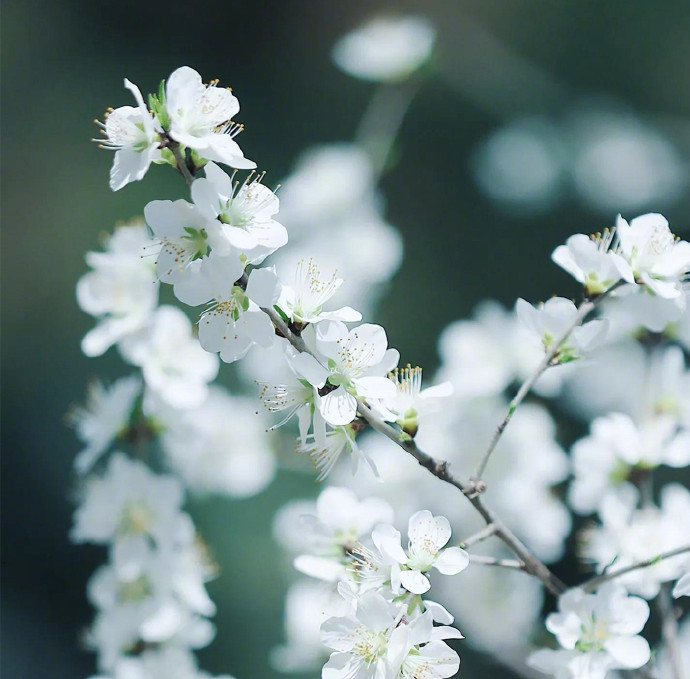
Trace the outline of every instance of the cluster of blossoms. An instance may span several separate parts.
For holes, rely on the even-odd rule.
[[[83,496],[76,512],[71,537],[74,542],[86,542],[107,545],[110,561],[95,572],[88,584],[88,597],[98,612],[87,636],[88,645],[97,652],[99,671],[114,677],[165,677],[176,666],[187,668],[186,676],[201,679],[207,675],[198,672],[191,650],[206,646],[214,637],[214,628],[207,618],[215,613],[215,606],[206,593],[204,583],[213,576],[214,570],[187,514],[180,510],[185,496],[182,484],[174,476],[154,474],[142,463],[116,452],[111,455],[104,474],[90,477],[82,489]]]
[[[115,346],[125,362],[141,372],[107,386],[93,384],[86,406],[75,410],[71,418],[85,447],[74,462],[83,487],[72,538],[109,545],[109,563],[94,574],[88,594],[98,612],[88,637],[105,677],[203,677],[190,651],[211,642],[213,605],[203,586],[213,572],[189,517],[181,509],[185,489],[245,496],[260,492],[276,474],[276,459],[252,401],[212,384],[222,363],[242,362],[240,373],[258,384],[265,409],[282,417],[271,429],[297,418],[297,452],[310,456],[318,480],[337,481],[312,503],[292,503],[276,520],[276,537],[293,556],[296,570],[313,579],[297,581],[288,595],[286,644],[272,651],[278,669],[299,670],[324,662],[324,679],[442,679],[458,672],[459,656],[445,641],[464,637],[450,625],[457,616],[471,643],[487,649],[502,637],[496,658],[565,679],[603,679],[610,670],[640,668],[651,659],[649,644],[640,636],[649,615],[648,598],[688,594],[690,493],[676,483],[661,488],[656,505],[651,480],[656,467],[690,465],[690,378],[682,348],[690,349],[687,306],[690,244],[675,238],[662,215],[646,214],[593,237],[577,234],[553,252],[553,260],[583,285],[583,304],[556,297],[537,308],[520,298],[513,313],[487,302],[472,321],[458,321],[445,330],[440,341],[441,364],[433,387],[422,389],[422,369],[401,366],[382,326],[361,322],[363,313],[340,302],[344,288],[366,313],[372,287],[387,279],[400,263],[400,242],[383,219],[374,180],[383,163],[362,148],[340,144],[307,155],[283,187],[280,201],[236,143],[238,102],[234,95],[185,66],[175,71],[148,100],[126,79],[138,106],[114,109],[105,117],[103,146],[116,150],[110,182],[114,191],[143,177],[152,163],[169,164],[187,180],[191,200],[153,200],[144,209],[145,221],[123,225],[87,261],[92,270],[77,283],[78,304],[98,321],[82,342],[83,353],[95,357]],[[390,86],[417,72],[432,52],[434,29],[417,19],[372,25],[340,42],[333,56],[345,71]],[[539,616],[544,594],[518,541],[542,567],[561,558],[572,526],[571,511],[599,516],[582,536],[582,555],[597,571],[604,585],[566,590],[549,582],[560,609],[545,621],[561,648],[533,651],[528,637]],[[520,403],[532,386],[544,399],[562,394],[576,414],[594,418],[589,435],[574,444],[570,458],[556,439],[556,426],[545,404]],[[154,475],[144,463],[110,450],[117,439],[152,463],[145,450],[157,438],[166,472]],[[609,356],[623,356],[628,380],[626,397],[616,401]],[[458,500],[456,485],[474,500],[482,493],[506,525]],[[158,304],[160,282],[168,284],[179,303],[195,308],[195,325],[178,306]],[[463,579],[439,578],[433,585],[448,608],[428,599],[431,569]],[[452,525],[476,532],[462,544],[448,547]],[[524,384],[509,405],[505,393],[516,381]],[[493,441],[481,463],[470,454],[486,446]],[[344,452],[351,457],[351,472],[338,463]],[[395,526],[408,523],[406,544]],[[439,484],[463,476],[472,484]],[[626,570],[607,583],[612,567]],[[416,55],[399,47],[413,41]],[[352,57],[370,50],[364,63]],[[417,461],[433,472],[423,477]],[[389,437],[371,437],[372,427]]]
[[[297,570],[324,583],[308,598],[294,602],[302,610],[288,610],[288,619],[296,623],[286,628],[289,644],[274,651],[274,658],[280,666],[297,669],[321,664],[329,652],[330,657],[324,667],[323,676],[335,678],[396,677],[415,677],[430,679],[454,676],[459,667],[459,656],[443,640],[464,637],[449,625],[454,619],[440,604],[421,598],[431,587],[427,573],[433,568],[444,574],[453,575],[463,571],[469,563],[467,554],[457,547],[446,547],[451,535],[450,525],[445,517],[433,515],[426,510],[415,513],[409,520],[407,549],[403,548],[400,534],[391,523],[394,510],[385,501],[372,497],[360,501],[353,492],[345,488],[330,486],[321,493],[315,505],[297,502],[286,506],[276,520],[276,535],[286,548],[298,554],[293,563]],[[302,581],[293,586],[293,592],[308,585]]]

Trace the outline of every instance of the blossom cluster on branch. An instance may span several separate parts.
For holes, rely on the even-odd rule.
[[[457,673],[461,659],[447,640],[464,638],[452,624],[456,617],[468,640],[514,668],[532,668],[563,679],[604,679],[612,670],[637,669],[651,661],[650,644],[643,636],[652,598],[671,606],[663,615],[664,639],[672,667],[679,666],[675,612],[666,598],[687,596],[690,565],[690,491],[678,484],[652,485],[656,468],[690,466],[690,398],[688,294],[690,243],[676,238],[661,214],[645,214],[592,236],[576,234],[554,250],[552,260],[582,284],[581,304],[557,296],[536,307],[520,298],[513,313],[486,302],[471,320],[454,322],[440,337],[441,366],[433,386],[422,388],[422,369],[403,364],[382,326],[361,321],[371,308],[370,290],[398,268],[401,249],[395,233],[383,220],[375,182],[386,163],[374,151],[392,144],[329,147],[306,155],[278,197],[237,144],[239,103],[235,95],[182,66],[145,101],[136,85],[124,80],[137,105],[110,110],[103,124],[103,146],[116,151],[109,181],[113,191],[144,177],[152,164],[170,165],[185,179],[191,200],[153,200],[144,207],[144,220],[118,226],[99,252],[87,253],[88,271],[77,284],[77,302],[97,323],[81,342],[86,356],[99,356],[113,346],[137,373],[109,385],[93,384],[86,404],[70,415],[84,448],[74,462],[82,486],[71,539],[107,545],[109,562],[94,574],[87,591],[98,613],[88,635],[102,675],[118,679],[203,678],[191,651],[212,641],[214,606],[203,585],[215,572],[189,516],[182,509],[185,491],[242,497],[258,493],[272,481],[278,465],[275,440],[265,433],[296,419],[298,452],[311,458],[316,480],[331,482],[314,503],[294,502],[282,509],[275,522],[276,536],[303,575],[287,595],[286,643],[271,652],[276,667],[287,672],[322,665],[324,679],[441,679]],[[379,23],[341,43],[334,58],[350,73],[394,88],[419,74],[433,47],[433,30],[411,19],[382,28]],[[580,556],[594,566],[595,576],[568,589],[548,566],[562,557],[572,525],[571,511],[597,517],[581,535]],[[560,395],[575,414],[593,419],[589,434],[575,443],[569,457],[559,443],[547,400]],[[545,618],[554,648],[535,650],[528,633],[536,626],[545,591],[557,597],[558,611]],[[256,396],[242,396],[214,383],[222,363],[237,363]],[[405,42],[409,31],[417,37],[418,55],[401,61],[377,56],[378,41]],[[619,362],[625,363],[627,399],[614,399]],[[373,51],[368,72],[351,55],[360,42]],[[167,284],[181,306],[159,303],[160,283]],[[543,403],[522,403],[533,390]],[[270,415],[255,413],[261,400]],[[505,393],[520,385],[508,404]]]

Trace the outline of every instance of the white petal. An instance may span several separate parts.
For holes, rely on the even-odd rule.
[[[444,550],[440,553],[434,564],[435,568],[443,574],[452,575],[459,573],[467,567],[469,563],[469,556],[463,549],[456,547],[452,547]]]
[[[357,410],[357,399],[342,386],[340,387],[320,398],[318,403],[319,409],[326,422],[334,426],[349,424],[355,419]]]
[[[430,589],[431,585],[427,577],[418,571],[410,570],[403,570],[400,574],[400,583],[410,592],[417,594],[422,594]]]

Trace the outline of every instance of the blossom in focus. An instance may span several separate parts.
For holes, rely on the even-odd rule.
[[[234,137],[242,130],[242,126],[238,125],[232,121],[232,117],[239,112],[239,102],[229,89],[216,87],[218,81],[213,81],[207,85],[202,82],[201,77],[194,69],[184,66],[174,71],[168,79],[165,88],[165,109],[168,119],[164,126],[166,131],[175,141],[195,151],[203,158],[222,163],[238,169],[251,169],[256,167],[255,163],[245,158],[238,144],[234,141]]]
[[[405,608],[401,609],[400,604],[388,603],[379,593],[371,591],[358,598],[355,613],[345,616],[327,619],[321,626],[321,637],[323,642],[334,651],[323,669],[322,679],[372,679],[413,676],[419,679],[441,679],[454,675],[459,667],[459,656],[441,639],[462,638],[461,634],[453,628],[444,626],[434,627],[431,611],[413,618],[404,617]]]
[[[429,59],[433,48],[436,32],[428,20],[420,16],[404,16],[400,17],[383,17],[374,19],[341,38],[333,48],[333,58],[338,67],[345,72],[357,78],[373,81],[391,81],[402,80],[415,71]]]
[[[219,237],[212,244],[220,254],[226,254],[231,246],[245,255],[246,261],[257,264],[274,251],[288,242],[288,236],[285,227],[273,219],[279,208],[279,200],[275,193],[260,182],[264,175],[252,173],[241,183],[228,175],[214,163],[209,163],[204,167],[206,176],[195,180],[192,184],[191,191],[192,197],[197,208],[210,222],[220,222]]]
[[[165,305],[160,307],[150,320],[149,326],[126,338],[120,343],[120,351],[127,362],[141,368],[146,386],[174,408],[192,408],[199,405],[208,397],[208,383],[216,377],[219,365],[218,358],[204,351],[192,334],[192,325],[183,312],[175,307]]]
[[[321,272],[312,258],[308,260],[300,259],[297,264],[294,281],[294,286],[283,285],[278,305],[293,322],[300,324],[318,323],[323,320],[336,320],[344,322],[355,322],[361,320],[361,314],[350,307],[345,307],[332,311],[323,311],[324,304],[335,294],[344,281],[334,272],[331,277],[321,278]]]
[[[374,409],[380,412],[386,421],[395,422],[411,437],[417,433],[419,417],[440,407],[439,401],[453,394],[453,388],[450,382],[444,382],[438,385],[421,390],[422,376],[422,369],[418,367],[413,368],[409,365],[402,369],[397,368],[387,376],[396,386],[395,394],[381,401],[374,401],[372,405]]]
[[[239,276],[235,267],[237,263],[244,268],[237,258],[230,268],[228,258],[211,256],[206,264],[204,274],[200,281],[203,291],[200,295],[213,301],[199,319],[199,343],[208,352],[219,352],[222,360],[229,363],[241,359],[255,343],[266,348],[276,341],[274,327],[268,316],[262,311],[262,307],[272,307],[278,297],[278,281],[272,268],[255,269],[249,274],[246,290],[235,282]]]
[[[149,237],[144,223],[135,223],[119,226],[107,240],[105,252],[87,252],[86,263],[93,269],[78,280],[76,292],[77,300],[82,310],[98,319],[97,326],[87,333],[81,342],[82,351],[89,357],[101,355],[112,345],[145,326],[148,322],[158,303],[158,285],[154,271],[154,263],[148,255],[155,242]]]
[[[317,405],[326,422],[335,426],[348,424],[355,419],[357,408],[357,397],[368,398],[383,398],[396,392],[394,384],[382,375],[396,366],[399,356],[397,350],[387,349],[386,331],[380,326],[372,324],[363,324],[349,331],[343,323],[338,321],[330,321],[319,324],[316,336],[316,347],[319,356],[323,356],[326,367],[310,354],[302,353],[291,359],[294,369],[318,389],[323,389],[328,381],[329,387],[318,400]]]
[[[627,595],[624,587],[618,583],[606,583],[594,594],[588,594],[580,589],[569,590],[559,597],[559,611],[548,616],[546,620],[546,628],[556,636],[562,650],[543,649],[533,653],[527,660],[528,665],[542,672],[564,679],[604,679],[611,669],[636,669],[646,664],[650,658],[650,648],[646,640],[639,635],[649,618],[649,606],[643,599]]]
[[[573,302],[564,298],[556,297],[549,300],[537,309],[521,298],[516,302],[516,310],[519,320],[536,336],[543,346],[546,353],[552,350],[555,340],[563,337],[572,326],[578,313],[576,306]],[[560,363],[568,362],[579,358],[603,339],[608,327],[608,322],[600,320],[595,320],[574,327],[569,336],[563,339],[558,346],[553,358]]]
[[[161,139],[160,135],[161,129],[160,124],[148,110],[144,102],[139,88],[125,78],[124,85],[135,97],[137,107],[125,106],[109,111],[106,115],[105,124],[100,124],[107,139],[99,141],[102,147],[115,150],[115,157],[110,173],[110,189],[117,191],[130,182],[143,179],[151,163],[161,159],[160,143]]]
[[[642,285],[654,294],[664,298],[677,299],[679,303],[684,304],[686,299],[682,293],[682,282],[687,281],[690,274],[690,243],[676,239],[670,230],[666,219],[660,214],[650,213],[635,218],[629,223],[619,215],[616,226],[617,247],[612,255],[622,277],[628,282]]]
[[[78,474],[86,474],[104,453],[117,436],[127,429],[135,402],[141,393],[142,387],[139,377],[131,376],[117,380],[108,389],[99,381],[92,382],[88,392],[86,405],[73,409],[70,413],[69,418],[80,439],[86,446],[75,458],[75,468]]]
[[[210,249],[210,243],[215,231],[220,231],[220,225],[209,222],[203,214],[194,206],[184,200],[171,201],[167,200],[157,200],[147,203],[144,212],[146,221],[161,245],[156,262],[156,270],[160,280],[173,285],[175,296],[184,303],[195,306],[208,300],[200,297],[198,290],[200,286],[198,280],[202,273],[202,268]],[[241,273],[241,267],[237,264],[238,277]]]

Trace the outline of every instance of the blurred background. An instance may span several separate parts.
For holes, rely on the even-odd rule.
[[[690,225],[690,77],[690,5],[682,0],[653,3],[642,0],[538,2],[534,0],[300,1],[99,2],[7,0],[3,3],[2,248],[2,530],[3,678],[83,678],[95,673],[93,656],[80,648],[80,637],[93,615],[85,595],[86,579],[103,560],[102,549],[68,544],[73,488],[72,462],[80,446],[63,421],[69,405],[82,400],[89,377],[115,378],[124,372],[115,351],[92,361],[80,354],[79,342],[93,321],[77,309],[74,283],[86,270],[84,255],[115,222],[139,215],[148,200],[184,197],[184,188],[173,172],[154,167],[145,180],[112,194],[106,184],[112,156],[89,142],[106,107],[132,103],[121,82],[125,75],[147,93],[183,63],[232,87],[241,102],[241,147],[268,172],[270,186],[287,176],[304,150],[321,143],[352,140],[375,86],[338,72],[329,55],[336,39],[379,11],[424,13],[438,30],[434,61],[403,122],[392,168],[381,179],[386,219],[401,232],[405,253],[401,269],[380,293],[379,308],[365,319],[383,324],[404,359],[432,370],[438,364],[436,340],[449,322],[469,315],[478,301],[491,296],[511,308],[517,295],[535,302],[555,294],[576,295],[576,284],[549,262],[550,251],[572,233],[597,231],[611,224],[619,211],[629,218],[650,210],[664,213],[675,232],[687,239]],[[219,608],[216,642],[199,653],[201,667],[212,673],[230,672],[241,679],[283,676],[270,667],[266,650],[282,642],[282,605],[288,577],[272,557],[271,518],[289,498],[314,496],[318,490],[311,475],[284,470],[264,493],[248,500],[213,499],[193,501],[189,508],[223,572],[208,588]],[[480,676],[490,659],[462,648],[463,677]],[[493,677],[514,676],[494,666]]]

